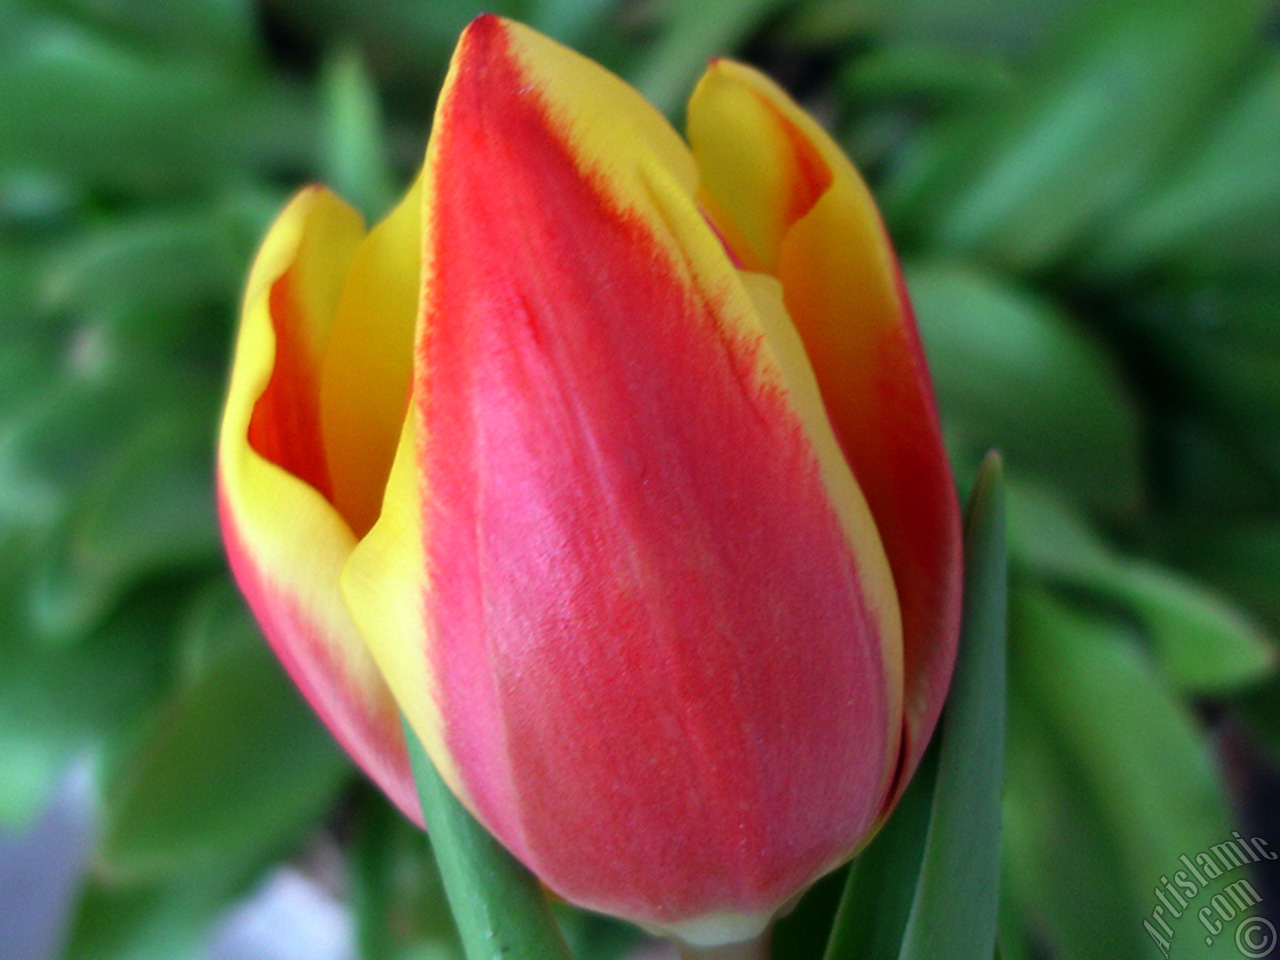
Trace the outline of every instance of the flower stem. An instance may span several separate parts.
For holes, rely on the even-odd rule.
[[[677,941],[676,948],[682,960],[769,960],[770,953],[769,944],[770,935],[767,931],[758,938],[748,941],[715,947],[694,947]]]

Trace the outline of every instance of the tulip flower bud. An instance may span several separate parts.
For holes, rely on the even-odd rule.
[[[233,572],[285,666],[345,747],[408,815],[419,818],[397,719],[402,710],[453,792],[558,896],[703,945],[753,938],[792,897],[855,853],[884,819],[919,761],[940,712],[956,650],[960,574],[960,518],[920,345],[891,248],[867,190],[834,142],[771,81],[738,63],[712,62],[690,101],[688,144],[635,91],[605,70],[522,26],[486,15],[464,32],[444,86],[422,173],[401,204],[370,233],[343,201],[317,187],[296,196],[267,236],[249,281],[219,449],[220,506]]]

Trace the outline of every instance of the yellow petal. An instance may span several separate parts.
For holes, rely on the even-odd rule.
[[[412,368],[413,334],[419,297],[422,248],[420,183],[416,182],[390,215],[371,232],[354,255],[329,336],[320,376],[321,423],[334,503],[358,537],[364,534],[376,519],[407,409]]]
[[[280,216],[266,238],[250,275],[219,441],[219,500],[226,543],[233,570],[267,637],[296,682],[341,743],[408,815],[419,818],[395,705],[341,600],[337,578],[356,541],[348,524],[327,499],[329,483],[320,430],[318,375],[345,278],[365,232],[357,213],[330,192],[312,188],[300,193]]]
[[[786,116],[778,98],[760,87],[769,81],[728,61],[719,60],[706,73],[693,94],[688,111],[689,139],[701,179],[703,201],[731,249],[739,256],[745,267],[776,274],[783,240],[791,226],[806,214],[829,188],[833,178],[829,163]]]

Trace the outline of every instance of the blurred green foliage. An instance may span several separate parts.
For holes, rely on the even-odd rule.
[[[1064,960],[1142,956],[1152,888],[1178,857],[1226,839],[1232,811],[1205,711],[1251,733],[1280,762],[1280,693],[1273,636],[1280,619],[1280,71],[1275,8],[1260,0],[761,0],[721,5],[692,0],[502,0],[486,5],[553,34],[625,75],[679,121],[682,100],[709,55],[732,52],[773,72],[829,125],[866,171],[899,245],[930,360],[958,478],[970,478],[988,446],[1005,450],[1014,582],[1002,949],[1013,958],[1037,949]],[[453,956],[457,946],[424,845],[354,774],[279,671],[226,580],[213,505],[211,449],[240,286],[259,236],[294,187],[322,178],[375,218],[410,177],[424,147],[436,90],[458,31],[480,8],[463,0],[0,0],[0,778],[0,824],[14,830],[29,819],[70,757],[92,758],[103,827],[66,947],[69,958],[194,958],[225,908],[317,831],[341,844],[366,957]],[[565,910],[561,917],[579,956],[615,956],[630,940],[617,926]],[[835,904],[827,884],[797,916],[828,917]],[[1184,956],[1230,955],[1185,933]],[[803,944],[795,923],[778,934]]]

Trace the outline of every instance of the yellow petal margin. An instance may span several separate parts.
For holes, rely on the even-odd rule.
[[[228,553],[238,581],[281,661],[340,742],[407,814],[420,821],[395,704],[342,601],[337,580],[357,540],[349,523],[326,497],[329,481],[320,428],[319,387],[324,360],[352,264],[359,259],[365,232],[359,214],[324,188],[307,188],[289,204],[268,233],[249,278],[219,442],[219,501]],[[286,390],[290,404],[281,424],[272,424],[266,398],[270,388]]]
[[[421,184],[416,181],[399,204],[371,233],[354,256],[321,366],[320,399],[323,439],[333,490],[334,503],[359,537],[375,522],[405,417],[413,366],[413,339],[420,292],[421,230]]]

